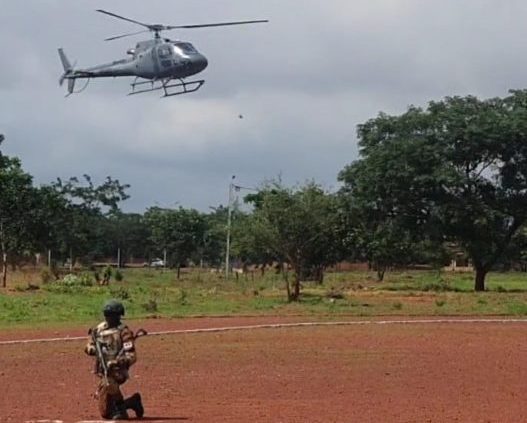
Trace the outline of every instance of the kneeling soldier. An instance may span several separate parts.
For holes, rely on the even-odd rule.
[[[105,321],[99,324],[96,328],[90,329],[90,339],[84,351],[89,355],[97,357],[96,366],[96,373],[101,379],[95,395],[98,399],[100,415],[105,419],[128,420],[127,408],[133,410],[138,418],[143,417],[144,411],[140,394],[137,393],[125,400],[120,390],[120,385],[124,384],[129,378],[128,370],[136,361],[135,340],[133,332],[121,322],[121,318],[125,313],[124,307],[119,301],[111,300],[106,303],[103,309]]]

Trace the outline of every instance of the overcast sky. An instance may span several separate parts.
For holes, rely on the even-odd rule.
[[[6,135],[3,152],[21,157],[24,168],[40,184],[87,173],[98,183],[109,175],[131,185],[130,198],[122,207],[127,211],[142,211],[151,205],[194,207],[204,211],[227,201],[230,176],[236,174],[239,185],[252,186],[279,175],[288,185],[314,179],[328,188],[336,188],[338,171],[358,157],[356,126],[380,112],[401,113],[411,104],[424,105],[430,100],[450,95],[505,96],[508,90],[527,86],[527,2],[523,0],[154,0],[0,0],[0,132]],[[84,93],[64,99],[65,89],[57,84],[62,71],[56,48],[63,46],[71,61],[83,68],[125,57],[127,49],[149,34],[105,43],[104,38],[141,28],[94,12],[98,7],[142,21],[177,25],[248,19],[270,19],[270,24],[172,32],[170,38],[190,41],[209,59],[209,67],[202,75],[207,81],[199,93],[162,99],[156,93],[127,97],[129,78],[93,80]]]

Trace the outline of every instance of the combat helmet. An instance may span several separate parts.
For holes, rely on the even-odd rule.
[[[124,307],[122,303],[116,300],[113,299],[106,302],[103,308],[103,312],[104,316],[123,316],[125,315],[125,311]]]

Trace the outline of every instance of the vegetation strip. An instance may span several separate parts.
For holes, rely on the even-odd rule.
[[[527,319],[429,319],[427,320],[403,320],[365,321],[335,322],[320,322],[269,324],[238,326],[213,328],[190,329],[150,332],[148,336],[156,336],[186,334],[213,333],[235,331],[265,329],[272,329],[327,326],[354,326],[377,325],[400,325],[423,324],[461,324],[465,323],[476,324],[488,324],[497,323],[501,324],[512,323],[527,323]],[[0,346],[37,343],[49,343],[86,340],[85,336],[81,337],[71,337],[39,339],[0,341]]]

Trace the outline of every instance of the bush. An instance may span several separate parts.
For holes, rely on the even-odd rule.
[[[41,270],[40,275],[41,282],[44,284],[47,284],[53,281],[54,280],[54,276],[52,271],[49,267],[45,267]]]
[[[117,269],[115,272],[114,276],[116,281],[119,282],[123,280],[124,279],[123,275],[121,271]]]
[[[93,280],[90,274],[85,273],[78,275],[72,274],[68,274],[61,280],[57,281],[54,285],[66,287],[90,287],[94,285]]]
[[[80,281],[80,280],[76,275],[72,274],[67,274],[59,283],[64,286],[81,286]]]
[[[146,311],[152,313],[157,312],[158,310],[158,305],[156,300],[154,299],[152,299],[147,302],[148,303],[142,304],[142,308]]]
[[[446,303],[446,301],[442,300],[436,300],[435,303],[437,307],[443,307]]]
[[[125,288],[121,286],[121,287],[112,288],[110,289],[110,293],[114,298],[123,300],[127,300],[131,298],[129,291]]]
[[[109,266],[106,266],[103,272],[103,284],[107,284],[109,283],[113,273],[113,271],[112,267],[108,265]]]
[[[78,278],[81,286],[90,287],[94,285],[94,283],[93,279],[91,275],[87,273],[83,273],[85,274],[81,274]]]
[[[188,303],[187,301],[188,295],[187,291],[183,289],[181,289],[179,293],[179,301],[181,305],[187,305]]]
[[[59,283],[55,283],[53,284],[49,284],[44,287],[45,291],[52,293],[59,294],[81,294],[85,292],[85,288],[81,286],[77,285],[69,286],[63,285]]]

